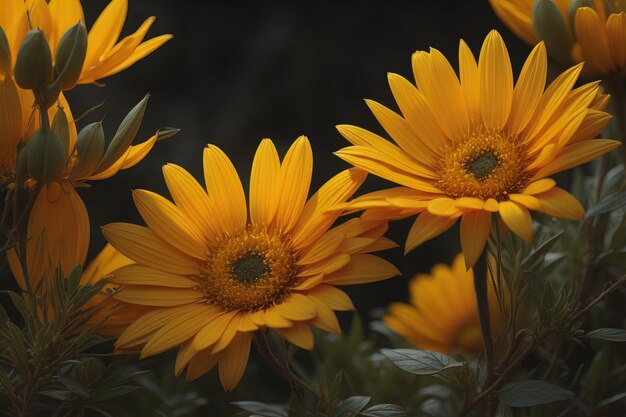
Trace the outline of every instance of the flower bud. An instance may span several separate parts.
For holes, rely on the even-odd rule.
[[[573,41],[572,35],[567,25],[556,4],[551,0],[535,0],[532,17],[534,27],[538,37],[545,42],[546,48],[550,56],[561,64],[570,65],[571,63],[570,52]]]
[[[52,67],[52,55],[46,38],[41,30],[30,30],[26,36],[19,50],[16,60],[14,71],[15,81],[22,89],[44,89],[47,85],[51,83],[53,74]]]
[[[57,107],[57,110],[52,120],[51,129],[55,131],[59,136],[63,143],[66,155],[67,155],[69,147],[70,139],[70,134],[69,123],[66,115],[62,107]]]
[[[5,33],[0,25],[0,75],[11,75],[11,55],[9,43]]]
[[[66,31],[62,37],[57,48],[55,59],[55,72],[56,77],[55,82],[61,90],[66,90],[74,87],[80,76],[86,54],[87,46],[87,32],[85,26],[79,22]]]
[[[104,150],[105,140],[103,128],[101,123],[97,122],[86,126],[79,133],[77,138],[76,147],[78,158],[78,163],[72,173],[72,177],[79,179],[91,175],[96,169],[100,163]]]
[[[96,172],[102,172],[110,166],[122,156],[130,146],[137,134],[145,112],[149,95],[146,95],[127,115],[120,124],[116,133],[108,147]]]
[[[50,129],[46,128],[41,128],[36,131],[30,139],[28,145],[27,166],[31,177],[40,183],[47,184],[54,181],[59,178],[65,169],[66,161],[66,153],[61,139],[57,133]]]

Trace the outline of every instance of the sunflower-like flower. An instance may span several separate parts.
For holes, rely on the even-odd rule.
[[[585,61],[587,65],[585,70],[589,75],[606,76],[626,68],[626,2],[619,0],[604,1],[600,0],[490,0],[492,7],[501,20],[519,37],[533,46],[541,40],[545,41],[550,55],[562,64],[571,64]]]
[[[499,34],[493,30],[484,41],[478,64],[466,44],[461,40],[459,51],[460,81],[445,57],[437,50],[415,52],[412,61],[417,87],[399,75],[389,74],[391,89],[403,116],[373,101],[366,102],[377,119],[394,140],[395,144],[369,131],[353,126],[338,126],[339,132],[354,145],[336,152],[339,157],[354,165],[402,186],[367,194],[349,203],[352,209],[370,208],[370,217],[399,218],[420,213],[408,234],[405,251],[409,251],[446,230],[461,218],[461,243],[467,266],[471,268],[481,253],[492,227],[492,214],[496,213],[509,229],[527,241],[532,239],[531,210],[566,219],[577,220],[584,216],[584,210],[575,198],[557,185],[550,175],[587,162],[619,145],[618,141],[594,139],[611,117],[603,111],[609,97],[599,92],[597,82],[572,89],[583,67],[579,64],[563,73],[544,91],[546,76],[546,54],[543,42],[536,46],[526,61],[515,87],[507,49]]]
[[[209,145],[204,151],[204,175],[207,192],[187,171],[171,163],[163,168],[165,179],[174,203],[155,193],[139,189],[133,193],[136,206],[148,227],[117,222],[103,227],[104,236],[119,252],[138,263],[113,272],[111,282],[120,286],[115,299],[134,305],[149,306],[153,309],[130,325],[116,342],[116,348],[124,350],[140,350],[142,357],[151,356],[179,346],[175,369],[179,375],[186,366],[188,379],[197,378],[219,363],[219,374],[224,389],[233,390],[245,370],[253,334],[271,329],[295,345],[307,349],[314,347],[311,325],[336,334],[341,331],[333,310],[353,310],[350,298],[336,286],[379,281],[400,274],[394,266],[369,252],[394,247],[393,243],[382,236],[387,228],[386,222],[356,218],[329,229],[341,213],[331,209],[352,196],[368,174],[356,167],[339,173],[325,184],[307,201],[312,172],[312,153],[308,139],[300,137],[292,145],[281,163],[273,143],[268,139],[262,140],[253,161],[250,179],[249,211],[239,176],[227,156],[217,146]]]
[[[437,264],[431,270],[430,274],[418,274],[409,282],[410,304],[398,302],[390,304],[388,314],[382,318],[385,323],[418,349],[449,353],[459,350],[476,355],[482,350],[483,344],[473,281],[473,271],[466,269],[462,254],[458,254],[451,265]],[[497,332],[501,327],[497,296],[490,285],[488,296],[492,329]]]
[[[153,52],[170,39],[171,35],[162,35],[143,41],[155,18],[150,16],[133,34],[127,36],[118,42],[126,17],[128,5],[128,0],[113,0],[106,6],[89,31],[86,56],[78,83],[82,84],[91,83],[122,71]],[[48,41],[53,58],[60,40],[65,32],[78,22],[84,22],[83,9],[79,0],[9,0],[3,0],[0,4],[0,24],[8,39],[14,64],[20,46],[30,27],[42,30]]]

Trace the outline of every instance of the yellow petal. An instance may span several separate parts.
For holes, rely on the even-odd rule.
[[[343,171],[336,175],[323,185],[319,189],[309,200],[304,207],[300,216],[292,231],[293,246],[297,249],[303,248],[312,244],[322,236],[341,214],[341,211],[331,212],[326,211],[333,206],[343,202],[350,198],[363,182],[368,174],[365,171],[355,168]]]
[[[317,315],[310,323],[315,326],[323,330],[333,333],[337,334],[341,334],[341,329],[338,321],[336,315],[332,309],[322,301],[315,297],[310,297],[311,300],[315,305],[317,311]]]
[[[195,224],[189,221],[177,206],[158,194],[145,190],[133,190],[133,197],[136,207],[144,220],[153,233],[179,250],[189,255],[201,260],[206,260],[208,248]]]
[[[511,231],[519,236],[529,244],[532,240],[532,219],[527,209],[511,201],[502,201],[499,206],[499,213],[504,223]]]
[[[464,214],[461,219],[460,231],[461,245],[466,267],[469,268],[473,267],[483,252],[488,237],[491,230],[491,213],[483,210],[478,210]]]
[[[263,318],[266,325],[269,327],[277,329],[278,328],[288,328],[294,325],[292,321],[288,319],[283,316],[274,308],[270,308],[266,310],[265,309]]]
[[[530,210],[541,211],[541,204],[538,198],[534,196],[526,194],[510,194],[509,197],[510,200]]]
[[[532,13],[533,1],[527,1],[492,0],[488,0],[498,16],[516,35],[530,45],[535,45],[540,41],[534,31],[532,20]]]
[[[118,250],[126,256],[138,262],[157,269],[179,275],[197,275],[202,273],[202,268],[190,257],[162,241],[147,227],[124,223],[112,223],[102,227],[102,231],[106,239]]]
[[[224,331],[217,342],[211,347],[211,353],[216,354],[222,351],[228,347],[239,332],[239,328],[242,320],[246,313],[244,312],[239,312],[235,315],[233,317],[225,328]]]
[[[623,68],[626,66],[626,42],[624,41],[626,38],[626,12],[621,12],[619,13],[614,13],[609,16],[606,22],[606,32],[608,39],[609,46],[612,56],[618,67]]]
[[[574,30],[579,44],[585,59],[595,71],[601,74],[606,74],[615,70],[616,66],[611,54],[605,26],[595,10],[589,7],[579,7],[576,12],[574,22]],[[623,38],[621,42],[623,45]]]
[[[255,154],[252,166],[250,178],[249,208],[251,224],[258,226],[263,226],[268,227],[271,223],[276,213],[278,198],[278,184],[280,176],[280,161],[275,147],[270,139],[263,139],[260,144]]]
[[[607,139],[594,139],[590,140],[583,140],[563,148],[552,162],[540,169],[534,176],[531,181],[545,177],[585,163],[620,146],[620,142]]]
[[[556,186],[556,181],[550,178],[543,178],[543,179],[533,182],[526,187],[523,191],[524,194],[532,195],[546,192]]]
[[[468,108],[468,113],[473,124],[478,124],[481,119],[480,112],[480,75],[475,57],[465,42],[460,39],[459,50],[459,65],[460,79],[463,90],[466,103]]]
[[[298,274],[300,277],[316,275],[321,273],[328,274],[333,272],[347,265],[350,261],[350,255],[344,253],[340,253],[335,256],[310,265],[303,265],[300,269]]]
[[[544,91],[547,72],[547,56],[545,46],[541,41],[532,51],[528,57],[522,69],[513,93],[511,112],[508,127],[510,133],[516,134],[522,131],[531,119]]]
[[[119,267],[108,273],[111,274],[110,282],[122,285],[139,285],[158,286],[176,288],[192,288],[198,285],[196,281],[174,274],[161,271],[139,264],[132,264]],[[100,278],[104,278],[103,271],[100,271]],[[107,246],[112,249],[112,246]],[[127,262],[131,262],[129,259]]]
[[[17,146],[22,135],[22,115],[21,102],[17,87],[10,76],[4,77],[0,74],[0,103],[3,103],[0,107],[0,169],[5,169],[13,172],[17,155]]]
[[[205,325],[196,334],[192,342],[193,348],[199,351],[206,349],[215,344],[220,339],[229,323],[236,314],[238,314],[238,311],[231,311],[218,314],[204,321]]]
[[[292,145],[289,149],[284,159],[280,169],[280,183],[278,195],[278,204],[277,215],[275,221],[277,228],[283,232],[289,232],[297,221],[307,200],[312,174],[312,163],[313,159],[311,147],[309,141],[305,136],[300,136]]]
[[[186,377],[187,381],[192,381],[198,378],[208,372],[217,365],[219,361],[223,355],[215,355],[211,354],[210,349],[205,350],[201,351],[194,355],[189,362],[187,369]]]
[[[153,52],[174,37],[168,34],[157,36],[139,44],[125,60],[121,63],[100,75],[99,78],[104,78],[122,71],[126,69]],[[81,78],[80,83],[92,82],[93,81],[83,80]]]
[[[83,10],[79,0],[50,0],[48,4],[48,8],[53,21],[54,21],[54,35],[50,42],[50,48],[53,54],[55,54],[59,41],[68,29],[79,22],[84,22]]]
[[[430,201],[428,205],[428,210],[431,214],[444,217],[448,217],[457,216],[461,214],[457,208],[455,204],[455,200],[447,197],[439,197],[441,198],[436,198]]]
[[[290,328],[276,329],[277,333],[291,343],[303,349],[309,350],[313,350],[314,341],[312,332],[309,324],[305,323],[299,323]]]
[[[223,233],[218,223],[215,205],[210,199],[206,192],[193,176],[180,166],[173,164],[168,164],[163,167],[164,176],[169,191],[177,206],[184,215],[200,229],[205,239],[213,243],[215,243],[223,237]]]
[[[575,197],[566,191],[558,187],[554,187],[548,191],[535,195],[541,204],[541,208],[537,210],[548,215],[569,220],[573,220],[578,221],[583,219],[585,215],[584,209]]]
[[[2,27],[7,37],[12,57],[12,68],[15,63],[17,54],[26,34],[30,28],[27,16],[27,12],[26,3],[22,0],[4,0],[0,2],[0,27]]]
[[[309,247],[302,251],[297,263],[299,265],[307,265],[322,261],[324,259],[333,255],[338,248],[345,240],[345,233],[338,233],[334,230],[323,234],[320,238]]]
[[[461,197],[454,200],[455,207],[463,211],[468,211],[481,210],[484,208],[485,202],[479,198],[469,197]]]
[[[176,306],[193,303],[205,297],[201,292],[194,289],[186,288],[168,288],[152,286],[134,285],[130,285],[122,288],[114,295],[115,299],[132,304],[161,307]]]
[[[98,64],[102,56],[111,50],[119,37],[126,18],[127,8],[127,0],[112,0],[105,8],[99,16],[91,28],[88,35],[88,45],[87,52],[83,67],[83,72]]]
[[[297,293],[292,293],[282,302],[274,307],[278,312],[281,315],[289,320],[296,321],[304,321],[312,319],[316,316],[316,311],[315,304],[305,295]]]
[[[132,264],[134,262],[109,245],[108,243],[103,249],[88,265],[84,270],[81,276],[81,284],[95,283],[106,277],[119,268]]]
[[[204,158],[203,162],[205,181],[209,196],[215,204],[216,208],[217,220],[221,225],[225,233],[230,236],[238,235],[246,226],[247,222],[247,210],[245,197],[241,182],[235,168],[232,163],[224,153],[217,146],[210,145],[204,149]]]
[[[136,347],[142,345],[147,342],[150,337],[170,320],[186,315],[190,311],[196,311],[198,305],[192,304],[171,308],[162,308],[149,311],[131,324],[128,327],[115,342],[116,349],[127,349]]]
[[[352,311],[356,310],[349,296],[342,290],[331,285],[322,284],[307,291],[308,297],[314,297],[326,304],[329,307],[334,310],[341,311]]]
[[[250,333],[239,333],[228,348],[222,354],[219,361],[219,376],[221,384],[226,391],[232,391],[240,381],[242,377],[246,367],[250,351],[251,337]]]
[[[479,58],[480,86],[480,93],[481,113],[484,124],[489,129],[501,130],[505,125],[509,117],[513,95],[513,81],[512,70],[507,49],[501,37],[497,31],[492,30],[488,35],[483,44]]]
[[[418,215],[409,232],[406,240],[404,253],[407,253],[423,243],[437,236],[447,230],[455,224],[458,218],[459,217],[443,217],[432,214],[428,212],[424,212]]]
[[[611,115],[602,111],[594,109],[587,109],[587,113],[584,120],[578,130],[570,140],[570,144],[583,140],[592,139],[598,136],[598,135],[606,126],[612,118]]]
[[[492,198],[490,198],[485,201],[484,208],[487,211],[493,212],[497,212],[499,208],[499,204],[498,201]]]
[[[384,280],[402,274],[394,265],[379,257],[369,254],[357,254],[351,256],[351,261],[348,265],[337,271],[325,276],[323,282],[327,284],[340,285],[349,285],[373,282]]]

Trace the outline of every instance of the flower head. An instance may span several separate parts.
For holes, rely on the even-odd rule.
[[[458,254],[451,265],[439,264],[434,266],[429,274],[418,274],[409,283],[410,303],[392,303],[389,307],[389,313],[382,318],[386,324],[417,348],[445,353],[461,350],[468,353],[477,354],[482,350],[482,337],[473,282],[473,271],[466,269],[462,254]],[[497,298],[490,285],[489,298],[490,314],[494,322],[491,327],[496,329],[500,327]]]
[[[172,35],[162,35],[143,41],[155,18],[150,16],[133,34],[129,35],[118,42],[126,17],[128,5],[128,0],[112,0],[104,9],[89,31],[87,53],[78,83],[82,84],[91,83],[122,71],[148,55],[171,39]],[[30,27],[41,29],[48,41],[53,58],[60,40],[67,30],[78,22],[85,22],[80,0],[27,0],[3,0],[0,6],[0,24],[7,36],[14,63],[21,44]]]
[[[367,173],[357,168],[341,172],[324,185],[307,201],[312,172],[312,155],[309,141],[302,136],[292,145],[281,163],[273,143],[268,138],[262,141],[255,155],[250,178],[249,210],[238,174],[227,156],[217,146],[209,145],[204,151],[204,175],[207,191],[183,168],[170,164],[163,168],[165,179],[174,203],[150,191],[138,190],[133,193],[136,206],[148,227],[119,223],[109,224],[103,228],[104,235],[115,248],[137,263],[113,272],[111,282],[122,286],[115,296],[118,300],[135,305],[149,306],[153,309],[130,325],[117,341],[116,348],[140,350],[144,358],[179,346],[176,368],[177,375],[187,366],[187,377],[193,379],[203,374],[219,363],[219,373],[223,386],[230,391],[237,384],[245,369],[254,332],[272,329],[295,345],[307,349],[313,346],[312,325],[331,332],[341,332],[333,310],[352,310],[353,306],[348,296],[335,286],[379,281],[398,274],[397,269],[387,262],[368,253],[395,246],[382,236],[388,226],[385,221],[353,219],[329,229],[341,213],[330,209],[350,198],[365,178]]]
[[[492,213],[496,214],[511,231],[528,241],[532,238],[531,210],[566,219],[579,220],[585,215],[582,206],[548,176],[587,162],[619,145],[618,141],[594,139],[611,117],[603,111],[608,100],[595,82],[573,89],[581,70],[580,64],[558,76],[545,91],[546,71],[546,54],[543,42],[536,46],[528,58],[515,85],[507,50],[498,32],[492,31],[484,41],[478,64],[463,40],[459,47],[460,81],[445,57],[434,48],[429,53],[420,51],[413,54],[413,68],[417,87],[399,75],[389,74],[389,84],[403,116],[375,102],[367,101],[371,111],[394,140],[394,144],[373,133],[354,126],[338,126],[339,132],[354,145],[338,151],[338,156],[354,165],[402,186],[359,197],[349,204],[352,209],[370,208],[368,217],[392,219],[420,213],[408,235],[405,251],[409,251],[446,230],[461,218],[461,242],[467,266],[471,268],[482,251],[492,226]]]
[[[519,37],[533,46],[541,40],[545,41],[549,54],[560,63],[569,65],[580,62],[586,62],[585,71],[596,76],[606,76],[626,68],[626,2],[621,0],[601,1],[561,0],[557,1],[545,0],[490,0],[493,9],[503,22]]]

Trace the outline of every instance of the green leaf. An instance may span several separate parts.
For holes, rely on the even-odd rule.
[[[270,404],[252,401],[239,401],[230,403],[246,411],[266,417],[288,417],[287,411],[283,405],[277,404]]]
[[[449,367],[463,366],[463,364],[454,360],[453,358],[444,354],[437,352],[412,349],[382,349],[382,353],[386,356],[397,366],[401,369],[410,373],[418,375],[434,375]]]
[[[563,230],[555,235],[548,238],[537,247],[523,260],[522,264],[528,269],[533,270],[540,262],[544,260],[545,256],[549,251],[552,247],[564,233]]]
[[[29,316],[30,316],[28,307],[27,306],[22,296],[12,291],[8,291],[8,293],[14,305],[17,309],[25,321],[28,321]]]
[[[626,330],[622,329],[608,328],[600,328],[589,332],[585,334],[585,337],[588,338],[606,341],[615,342],[626,342]]]
[[[607,197],[586,213],[586,218],[589,218],[612,211],[620,208],[626,205],[626,192],[620,192],[611,195]]]
[[[120,385],[122,386],[111,387],[104,389],[98,391],[93,393],[93,398],[98,401],[104,401],[116,398],[122,396],[123,396],[140,388],[138,386],[128,385]]]
[[[157,141],[160,141],[168,139],[174,136],[180,132],[180,129],[171,127],[164,127],[157,130]]]
[[[90,398],[90,393],[88,389],[78,382],[72,379],[60,376],[59,375],[56,379],[71,392],[81,397],[86,398]]]
[[[538,380],[527,380],[524,381],[509,383],[503,386],[499,392],[499,396],[502,401],[511,407],[529,407],[547,404],[572,398],[574,393],[550,382]]]
[[[359,396],[352,396],[338,404],[334,411],[334,417],[354,417],[358,416],[361,411],[365,408],[371,399],[371,397]]]
[[[379,404],[368,408],[360,413],[361,416],[366,417],[399,417],[406,416],[406,410],[399,406],[394,404]]]

